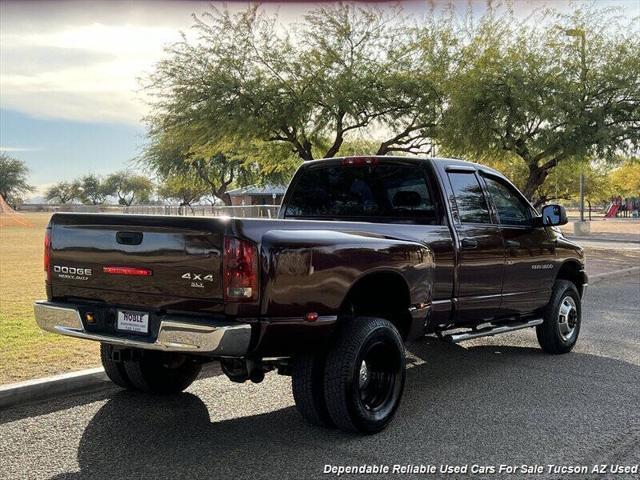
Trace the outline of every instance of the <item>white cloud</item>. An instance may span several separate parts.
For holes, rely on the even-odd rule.
[[[153,70],[153,64],[162,58],[164,46],[180,39],[180,31],[188,31],[192,24],[191,14],[206,11],[210,5],[200,2],[95,2],[85,3],[57,1],[43,2],[1,1],[0,10],[0,107],[17,110],[38,117],[60,118],[83,121],[105,121],[137,124],[147,110],[138,80]],[[272,12],[279,11],[281,19],[286,22],[298,19],[312,4],[287,5],[286,9],[276,4],[268,4],[261,8]],[[229,9],[243,9],[250,3],[229,3]]]
[[[146,111],[138,80],[152,70],[154,64],[162,57],[164,46],[178,40],[180,30],[188,29],[191,24],[191,12],[203,10],[207,5],[190,3],[106,2],[79,3],[75,2],[1,2],[0,8],[0,107],[20,111],[36,117],[58,118],[82,121],[101,121],[137,124]]]
[[[78,2],[51,1],[47,2],[1,1],[0,6],[0,107],[17,110],[38,117],[60,118],[83,121],[105,121],[137,124],[147,111],[137,79],[145,76],[162,56],[164,46],[179,39],[179,30],[188,31],[192,23],[191,13],[200,13],[208,9],[208,4],[199,2]],[[298,22],[307,10],[316,6],[311,3],[265,4],[262,8],[272,13],[277,12],[282,23]],[[415,13],[428,11],[428,1],[403,2],[405,10]],[[532,7],[530,0],[516,0],[517,8],[526,10]],[[249,2],[238,2],[227,5],[232,9],[243,9]],[[624,4],[624,0],[602,0],[610,4]],[[461,8],[467,5],[467,0],[453,0]],[[551,3],[565,5],[570,3],[545,0],[540,5]]]
[[[177,29],[131,25],[110,26],[96,23],[90,25],[74,27],[55,32],[25,34],[12,33],[2,34],[2,60],[0,84],[0,101],[3,108],[15,109],[39,117],[51,117],[85,121],[101,121],[137,123],[146,111],[137,79],[153,69],[153,64],[161,58],[164,45],[179,38]],[[52,53],[45,62],[40,52],[40,70],[25,69],[24,55],[15,55],[11,52],[29,53],[43,51]],[[70,53],[76,56],[70,59]]]
[[[0,151],[3,152],[24,152],[37,151],[41,150],[40,148],[24,147],[16,147],[4,146],[0,146]]]
[[[17,110],[33,116],[83,121],[104,121],[137,124],[147,111],[138,79],[151,72],[155,63],[162,58],[164,46],[180,39],[180,31],[188,31],[192,24],[192,13],[201,13],[209,8],[208,4],[197,2],[18,2],[2,1],[0,7],[0,107]],[[280,18],[298,19],[310,5],[287,6]],[[227,5],[231,9],[243,9],[249,2]],[[277,5],[265,5],[264,9],[272,11],[280,10]]]

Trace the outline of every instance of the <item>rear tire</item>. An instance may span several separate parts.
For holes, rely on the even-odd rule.
[[[171,394],[181,392],[194,382],[201,369],[201,364],[185,355],[154,351],[144,351],[139,359],[124,361],[126,373],[133,386],[140,391],[158,394]]]
[[[311,424],[324,427],[333,427],[334,425],[329,414],[325,400],[324,375],[326,356],[325,352],[318,352],[314,354],[306,354],[295,357],[292,363],[292,389],[293,395],[297,409],[304,419]]]
[[[325,369],[325,398],[329,414],[335,425],[342,430],[370,434],[378,432],[385,428],[392,419],[399,405],[402,396],[406,374],[404,344],[398,331],[388,320],[369,317],[356,317],[347,324],[343,325],[336,342],[328,353]]]
[[[122,388],[129,389],[133,389],[133,386],[127,375],[123,362],[117,362],[112,359],[113,345],[101,343],[100,347],[101,361],[106,374],[111,381]]]
[[[544,322],[536,327],[538,341],[543,350],[552,354],[561,354],[570,352],[577,341],[581,324],[581,300],[577,288],[572,282],[565,280],[557,280],[554,285],[551,299],[544,312]]]

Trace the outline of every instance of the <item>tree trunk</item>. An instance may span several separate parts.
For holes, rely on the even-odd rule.
[[[542,186],[548,175],[548,170],[542,168],[534,163],[529,163],[529,174],[524,188],[522,193],[530,200],[533,201],[535,193],[540,186]]]
[[[221,200],[222,200],[226,207],[227,206],[231,206],[232,204],[231,198],[229,194],[226,192],[223,193],[221,192],[215,194],[215,196]]]
[[[338,134],[334,142],[330,148],[327,151],[324,156],[324,158],[331,158],[335,156],[338,152],[343,142],[343,138],[341,134]]]

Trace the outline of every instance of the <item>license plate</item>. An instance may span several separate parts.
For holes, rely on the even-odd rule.
[[[117,328],[118,330],[142,333],[148,333],[149,315],[148,313],[122,310],[118,310],[117,321]]]

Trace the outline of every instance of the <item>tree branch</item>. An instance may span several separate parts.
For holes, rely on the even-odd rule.
[[[381,143],[375,155],[384,155],[392,151],[412,151],[411,149],[405,150],[412,147],[408,146],[403,147],[399,145],[406,145],[419,139],[428,140],[422,135],[411,137],[411,133],[434,126],[434,124],[426,124],[426,123],[415,125],[417,118],[414,118],[410,124],[402,131],[393,137]],[[397,147],[393,146],[399,144]]]
[[[334,157],[339,150],[344,140],[343,134],[344,134],[343,120],[346,112],[342,108],[338,108],[336,116],[336,133],[334,141],[330,148],[326,152],[324,156],[325,158],[329,158]]]

